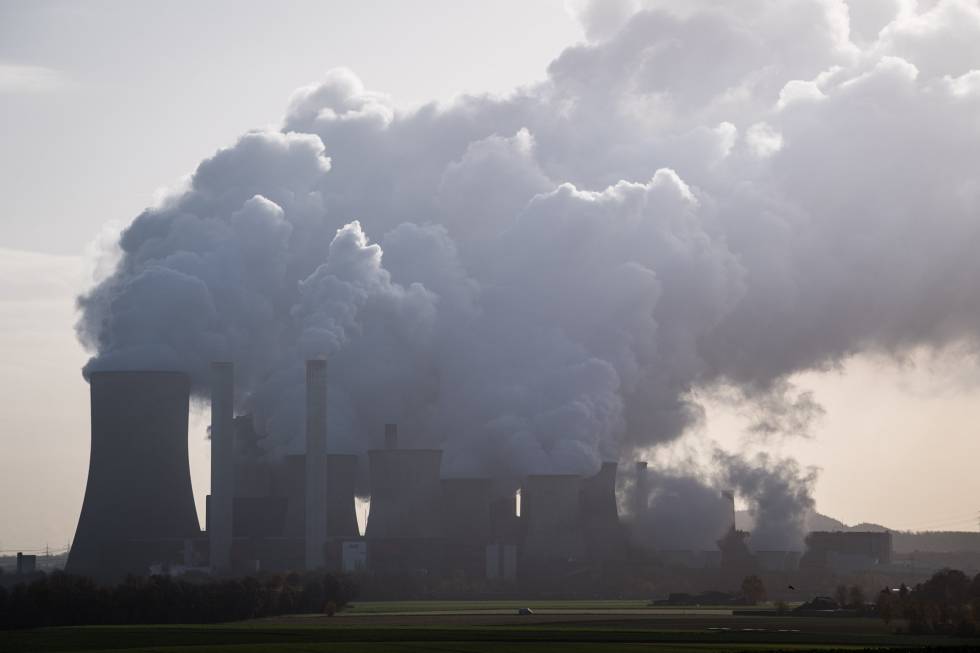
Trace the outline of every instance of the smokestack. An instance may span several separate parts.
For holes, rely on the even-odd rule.
[[[210,552],[210,567],[216,571],[227,571],[231,565],[231,548],[233,525],[232,518],[234,487],[234,421],[233,411],[234,389],[234,368],[231,362],[212,362],[211,367],[211,495],[208,507],[208,533]]]
[[[730,508],[730,526],[729,530],[735,530],[736,528],[735,492],[732,490],[724,490],[720,493],[722,498]]]
[[[563,563],[583,559],[585,550],[582,526],[580,499],[582,479],[575,475],[533,475],[526,478],[521,493],[521,517],[524,527],[523,556],[526,563]]]
[[[160,371],[93,372],[90,376],[91,416],[91,446],[89,472],[82,509],[66,568],[69,573],[91,576],[101,580],[113,580],[129,574],[146,574],[150,564],[157,562],[180,562],[183,557],[184,540],[201,535],[193,497],[188,460],[188,430],[189,378],[183,373]]]
[[[322,359],[306,361],[306,449],[305,536],[305,565],[307,570],[325,567],[326,523],[326,477],[327,405],[327,361]]]
[[[390,450],[397,449],[398,445],[397,424],[391,423],[385,423],[385,437],[384,448]]]

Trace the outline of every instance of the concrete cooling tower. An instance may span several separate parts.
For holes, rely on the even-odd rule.
[[[607,462],[602,464],[598,473],[582,480],[581,499],[581,506],[583,530],[589,559],[594,562],[606,562],[626,559],[626,537],[619,519],[616,495],[616,484],[617,462]]]
[[[326,529],[328,537],[358,537],[359,533],[355,505],[355,494],[357,479],[358,456],[351,454],[327,454],[326,507]]]
[[[91,447],[88,479],[81,514],[66,566],[66,572],[91,576],[101,580],[117,579],[129,573],[144,574],[152,563],[181,562],[186,539],[202,537],[192,493],[188,457],[189,378],[182,373],[159,371],[92,372],[90,379],[91,415]]]
[[[369,539],[390,538],[438,538],[442,536],[442,523],[440,511],[441,489],[440,472],[442,451],[426,449],[384,449],[368,451],[371,491],[371,504],[365,536]]]
[[[386,425],[385,449],[368,451],[371,492],[371,501],[365,535],[368,542],[368,566],[379,571],[396,571],[413,570],[417,572],[436,573],[447,565],[443,555],[442,490],[440,475],[442,450],[425,449],[397,449],[397,431],[394,425]]]
[[[446,542],[444,557],[447,572],[451,575],[463,574],[468,577],[480,577],[486,573],[486,546],[491,538],[491,505],[493,482],[486,478],[449,478],[442,480],[442,503],[440,508],[443,522],[443,531]]]
[[[582,529],[582,518],[580,498],[582,485],[581,477],[574,475],[531,475],[526,478],[521,491],[521,516],[524,532],[522,559],[522,567],[531,572],[535,565],[563,564],[582,561],[585,556],[585,546]]]
[[[306,360],[306,418],[305,521],[305,569],[315,569],[325,565],[326,527],[326,468],[325,459],[327,448],[327,360]]]
[[[491,504],[492,480],[485,478],[447,478],[442,480],[442,501],[441,510],[445,538],[452,540],[473,540],[484,542],[491,538]]]
[[[355,495],[358,459],[354,454],[326,454],[326,491],[325,504],[327,537],[355,537],[359,535],[355,507]],[[306,455],[298,454],[285,457],[276,473],[276,492],[287,499],[285,537],[300,538],[305,536],[306,499],[305,492]]]
[[[209,541],[209,555],[210,565],[213,570],[224,572],[231,568],[231,552],[233,531],[234,481],[234,368],[231,362],[212,362],[211,367],[211,492],[207,500],[207,530]]]
[[[385,448],[368,451],[371,500],[365,536],[370,539],[405,538],[438,538],[442,536],[440,471],[442,451],[433,449],[398,449],[397,425],[385,424]]]

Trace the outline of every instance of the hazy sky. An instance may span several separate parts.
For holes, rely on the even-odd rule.
[[[214,152],[250,129],[280,124],[293,89],[321,79],[327,70],[343,65],[355,71],[369,88],[389,94],[398,108],[434,100],[448,102],[459,93],[503,93],[544,78],[548,64],[568,46],[585,38],[584,30],[563,2],[154,3],[6,2],[0,5],[0,326],[0,550],[64,546],[73,533],[84,489],[88,450],[88,389],[79,372],[87,357],[74,338],[74,296],[90,286],[96,266],[93,243],[130,220]],[[852,357],[839,369],[793,377],[826,409],[808,438],[749,440],[737,411],[710,401],[706,427],[683,438],[662,457],[713,439],[728,448],[782,452],[821,469],[815,494],[818,510],[848,522],[875,521],[897,528],[977,528],[980,476],[973,471],[980,449],[976,432],[980,410],[976,359],[956,352],[937,358],[920,351],[901,363],[871,356]],[[208,489],[208,448],[204,436],[205,418],[199,413],[191,425],[191,465],[199,508]]]

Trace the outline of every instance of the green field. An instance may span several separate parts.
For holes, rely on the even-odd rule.
[[[72,627],[0,632],[0,650],[4,653],[49,653],[57,651],[156,651],[174,653],[285,651],[373,653],[383,651],[526,652],[700,651],[907,650],[924,647],[965,647],[980,643],[943,638],[921,638],[895,634],[879,620],[841,617],[819,618],[772,615],[735,616],[728,610],[651,609],[643,601],[462,601],[414,602],[362,602],[339,616],[297,615],[218,625],[128,626]],[[529,616],[516,615],[517,606],[542,611]]]
[[[515,611],[519,608],[526,607],[535,610],[638,610],[650,608],[648,601],[640,600],[534,600],[527,601],[511,600],[499,601],[383,601],[355,602],[346,610],[344,614],[377,614],[415,612],[482,611],[497,611],[508,610]]]

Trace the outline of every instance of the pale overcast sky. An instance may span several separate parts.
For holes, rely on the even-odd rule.
[[[463,93],[503,94],[547,78],[549,64],[568,47],[589,38],[602,39],[622,21],[617,10],[586,17],[587,31],[563,1],[289,2],[0,2],[0,358],[0,552],[41,547],[63,548],[73,534],[84,490],[88,452],[88,388],[79,371],[88,357],[75,338],[75,297],[93,284],[99,246],[214,153],[251,129],[280,128],[292,92],[340,66],[354,71],[368,89],[386,94],[397,111],[435,100],[447,104]],[[730,450],[769,451],[821,469],[814,493],[817,510],[847,522],[874,521],[896,528],[978,528],[980,398],[976,360],[969,348],[934,357],[924,347],[913,347],[901,362],[872,353],[843,356],[835,369],[790,375],[799,390],[809,390],[826,413],[812,424],[809,437],[774,436],[762,442],[746,435],[747,421],[735,410],[707,400],[707,421],[655,455],[666,459],[715,441]],[[765,122],[739,123],[740,108],[712,115],[703,132],[726,135],[730,123],[761,158],[780,149],[783,137]],[[198,408],[191,431],[191,470],[202,522],[209,468],[205,413]],[[647,170],[634,158],[623,169],[641,170],[645,183],[661,165],[707,180],[679,154]],[[946,73],[966,87],[979,64],[964,45],[963,65]],[[568,179],[591,191],[585,180],[619,181],[565,164]],[[516,129],[503,134],[523,153],[530,147]],[[560,183],[563,164],[551,162],[546,177]],[[884,69],[857,63],[853,79]],[[655,124],[662,107],[638,106]],[[829,87],[815,85],[796,92],[833,94]],[[683,79],[655,81],[683,91]],[[925,78],[932,60],[924,56],[917,63]],[[851,40],[868,39],[852,26]],[[777,86],[771,101],[785,102]],[[684,127],[685,138],[702,127]]]

